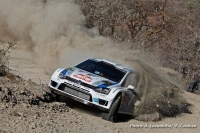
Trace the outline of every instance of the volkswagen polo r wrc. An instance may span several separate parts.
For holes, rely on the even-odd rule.
[[[120,114],[125,114],[132,115],[134,110],[135,104],[140,101],[137,91],[134,87],[136,83],[136,71],[132,70],[114,62],[104,59],[92,58],[84,61],[71,68],[58,68],[53,74],[50,80],[49,85],[51,92],[57,96],[61,95],[77,101],[82,103],[88,105],[95,107],[103,111],[102,116],[103,119],[114,122],[117,118],[117,114],[122,113]]]

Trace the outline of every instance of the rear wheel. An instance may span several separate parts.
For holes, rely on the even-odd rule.
[[[119,108],[121,96],[118,96],[113,103],[111,107],[109,112],[107,113],[102,113],[102,119],[107,120],[112,122],[116,122],[117,118],[117,113]]]

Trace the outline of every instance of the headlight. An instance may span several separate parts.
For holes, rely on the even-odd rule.
[[[65,77],[67,70],[65,68],[59,75],[58,77],[62,79],[65,79]]]
[[[108,95],[110,91],[110,89],[108,88],[97,88],[93,90],[97,91],[96,92]]]

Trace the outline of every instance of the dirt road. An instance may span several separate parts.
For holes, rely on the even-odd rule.
[[[50,75],[46,74],[45,69],[44,69],[35,63],[33,62],[34,54],[33,56],[30,52],[23,49],[19,50],[21,48],[15,48],[15,50],[11,50],[10,53],[10,58],[9,65],[12,73],[22,76],[23,78],[27,80],[30,79],[35,82],[39,84],[48,84],[50,77]]]
[[[187,114],[183,113],[175,118],[165,118],[160,121],[154,122],[143,122],[128,118],[121,118],[120,122],[114,123],[108,122],[100,118],[101,111],[92,108],[73,101],[67,100],[67,106],[61,102],[42,103],[41,100],[39,105],[34,105],[27,102],[34,98],[33,96],[25,93],[24,89],[26,88],[32,92],[43,93],[44,86],[39,85],[35,84],[29,81],[25,81],[17,77],[11,79],[2,77],[1,80],[5,82],[5,86],[10,88],[10,89],[16,97],[17,101],[17,104],[13,106],[13,102],[7,102],[6,103],[4,99],[0,104],[0,132],[64,132],[69,132],[94,133],[98,132],[103,133],[107,132],[110,133],[122,133],[145,132],[157,133],[162,132],[184,133],[188,132],[199,133],[200,129],[199,116],[200,118],[200,105],[199,103],[200,99],[199,95],[197,95],[185,92],[183,94],[185,98],[188,102],[192,104],[191,108],[192,114]],[[10,55],[10,67],[13,73],[18,75],[27,80],[30,79],[35,82],[40,84],[47,84],[50,77],[50,75],[46,74],[44,69],[40,67],[30,59],[31,57],[30,53],[16,49]],[[1,98],[3,97],[3,93],[1,90]]]

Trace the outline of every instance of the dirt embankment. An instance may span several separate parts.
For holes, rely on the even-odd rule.
[[[10,74],[5,77],[0,77],[1,84],[0,91],[0,96],[1,100],[0,105],[0,131],[3,132],[94,132],[98,131],[103,132],[108,132],[113,131],[107,127],[103,125],[99,126],[100,125],[96,125],[90,126],[94,123],[88,119],[84,119],[89,115],[81,115],[77,112],[69,107],[64,103],[60,102],[56,102],[48,92],[47,86],[42,85],[38,85],[30,80],[23,80],[21,77]]]
[[[1,84],[0,89],[0,96],[1,100],[0,105],[0,131],[5,133],[14,132],[80,132],[85,132],[92,133],[97,132],[120,133],[143,132],[161,132],[161,131],[178,133],[185,132],[189,132],[198,133],[200,125],[199,122],[200,111],[200,106],[198,103],[200,99],[199,96],[190,93],[184,92],[182,94],[192,105],[190,108],[193,114],[187,114],[183,113],[179,115],[175,118],[166,118],[161,121],[153,122],[144,122],[135,120],[128,117],[123,116],[117,123],[113,123],[100,119],[101,111],[92,108],[82,104],[72,101],[68,99],[65,99],[66,103],[61,102],[57,102],[51,96],[48,92],[47,86],[43,85],[39,85],[35,83],[30,80],[25,80],[20,77],[10,74],[5,77],[0,77]],[[152,127],[155,126],[162,126],[167,125],[171,127]],[[143,126],[138,129],[138,125]],[[176,124],[179,127],[175,127]],[[190,126],[188,127],[182,127],[184,126]]]

